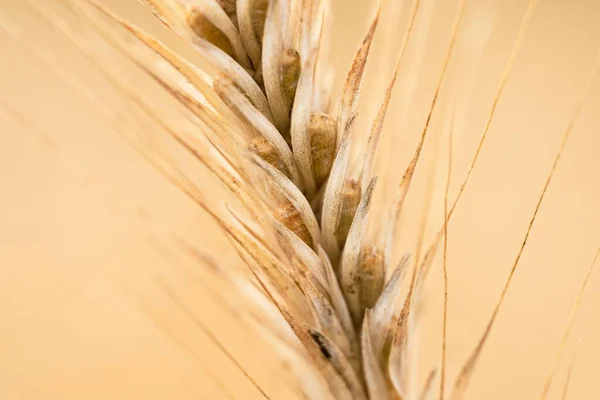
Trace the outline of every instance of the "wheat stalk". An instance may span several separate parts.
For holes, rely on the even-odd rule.
[[[446,388],[446,337],[448,289],[447,262],[448,225],[474,170],[494,117],[495,110],[537,3],[531,0],[500,83],[474,157],[451,207],[449,201],[450,167],[446,184],[443,225],[422,258],[417,252],[412,269],[406,257],[394,266],[392,253],[398,240],[396,229],[425,143],[463,22],[466,0],[460,0],[443,64],[416,149],[387,210],[388,223],[370,237],[367,233],[377,181],[375,160],[387,111],[421,7],[421,0],[413,0],[395,67],[366,140],[361,140],[355,122],[365,68],[384,4],[378,5],[337,97],[332,92],[325,51],[329,34],[330,4],[327,0],[142,0],[162,22],[196,52],[205,64],[201,67],[189,62],[150,35],[91,0],[62,2],[156,81],[195,117],[211,147],[200,152],[198,143],[165,125],[129,83],[103,63],[99,53],[53,13],[47,3],[31,0],[42,15],[66,33],[97,65],[103,66],[110,81],[213,172],[238,201],[242,209],[228,208],[227,216],[207,202],[200,187],[191,182],[161,149],[147,146],[124,134],[149,161],[209,214],[223,230],[252,273],[254,281],[242,281],[204,254],[198,259],[238,285],[267,315],[274,304],[279,314],[264,328],[297,368],[300,387],[306,399],[462,399],[475,366],[502,305],[542,203],[596,71],[596,64],[581,94],[503,290],[485,330],[448,395]],[[413,385],[419,298],[439,245],[443,242],[444,302],[441,366],[429,374],[423,389]],[[70,83],[111,119],[115,119],[96,97],[77,82]],[[448,122],[450,163],[452,163],[452,137],[457,125],[452,114]],[[593,260],[574,308],[574,316],[597,259]],[[555,360],[541,398],[546,398],[557,365]],[[354,147],[364,151],[362,160],[354,164],[350,153]],[[573,322],[571,316],[556,361],[561,358],[563,347]],[[409,268],[411,276],[406,294],[401,285]],[[136,44],[122,41],[122,31],[136,38]],[[19,36],[5,20],[4,28]]]

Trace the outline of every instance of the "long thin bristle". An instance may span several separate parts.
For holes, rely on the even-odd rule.
[[[453,142],[455,125],[454,124],[454,114],[452,114],[449,130],[448,145],[448,156],[447,173],[444,194],[444,234],[442,267],[443,271],[443,305],[442,328],[441,364],[440,369],[440,378],[439,399],[443,400],[445,395],[446,360],[447,358],[447,324],[448,302],[448,240],[448,222],[446,217],[448,213],[448,202],[449,192],[452,174],[453,160]]]
[[[562,394],[561,396],[561,400],[566,400],[568,395],[568,392],[572,377],[572,375],[574,368],[579,348],[579,345],[578,345],[571,358],[568,369],[567,374],[563,388]]]

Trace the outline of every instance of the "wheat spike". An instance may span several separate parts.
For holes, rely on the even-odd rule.
[[[220,278],[236,286],[262,312],[234,312],[269,337],[298,374],[298,384],[306,400],[374,400],[461,399],[509,288],[539,210],[590,85],[592,73],[577,104],[507,280],[486,329],[455,382],[452,394],[446,397],[448,285],[448,232],[450,220],[473,170],[493,120],[494,113],[538,0],[531,0],[507,66],[501,78],[479,145],[453,205],[448,207],[454,132],[464,127],[454,122],[454,104],[445,128],[449,130],[449,164],[444,195],[444,225],[422,257],[420,253],[427,220],[422,220],[418,250],[411,269],[408,255],[393,266],[393,251],[399,245],[397,227],[439,105],[462,28],[468,1],[459,0],[442,63],[414,153],[405,170],[392,203],[387,206],[389,219],[372,239],[368,233],[373,217],[374,198],[381,183],[375,163],[385,122],[420,12],[431,13],[431,0],[413,0],[392,75],[387,85],[364,142],[355,126],[361,91],[386,0],[378,1],[338,94],[334,92],[325,69],[330,32],[330,0],[141,0],[159,20],[207,64],[198,67],[143,30],[118,16],[94,0],[28,0],[43,21],[58,28],[95,64],[118,91],[161,128],[191,156],[209,169],[239,204],[226,204],[223,210],[208,202],[202,187],[182,170],[170,153],[154,142],[152,132],[122,126],[117,115],[83,84],[67,74],[26,36],[0,16],[0,26],[55,70],[81,98],[91,104],[131,146],[214,220],[246,265],[253,280],[244,280],[179,238],[179,247],[191,260],[212,269]],[[441,365],[429,370],[424,386],[415,388],[415,366],[411,364],[419,312],[419,299],[442,238],[444,291]],[[139,95],[131,83],[103,58],[102,51],[83,38],[49,3],[77,16],[93,34],[102,38],[157,83],[181,107],[198,131],[196,136],[177,131],[158,117],[149,100]],[[168,283],[157,277],[156,284],[234,363],[264,398],[272,398],[193,313]],[[353,175],[352,150],[359,146],[364,156]],[[185,346],[154,317],[154,323],[172,341]],[[547,394],[557,365],[553,365],[542,398]],[[489,30],[478,43],[478,53],[489,35]],[[214,293],[224,304],[229,300],[223,294]],[[225,387],[221,388],[225,396],[232,398]],[[404,285],[407,270],[411,275]]]

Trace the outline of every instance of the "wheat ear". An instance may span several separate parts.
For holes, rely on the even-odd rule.
[[[183,174],[165,152],[124,132],[113,115],[76,81],[70,83],[101,110],[144,156],[216,221],[253,274],[255,284],[241,283],[205,256],[200,261],[223,273],[224,277],[239,284],[268,313],[273,304],[286,324],[282,329],[274,322],[271,334],[294,362],[319,372],[297,377],[306,399],[366,400],[429,399],[436,395],[436,377],[440,374],[439,399],[445,399],[447,276],[447,226],[473,169],[493,119],[494,112],[537,1],[532,0],[498,90],[478,148],[455,201],[448,211],[449,171],[444,200],[444,225],[423,257],[415,257],[408,292],[403,300],[401,286],[408,267],[408,258],[392,266],[392,248],[397,239],[396,227],[424,146],[462,23],[466,0],[460,0],[449,43],[415,153],[402,178],[394,201],[389,209],[389,224],[372,240],[366,235],[378,178],[372,171],[385,117],[422,2],[414,0],[398,59],[364,148],[365,158],[356,177],[350,173],[350,149],[362,145],[353,130],[364,73],[385,1],[378,5],[337,97],[333,95],[323,49],[329,36],[330,4],[327,0],[142,0],[162,22],[197,53],[205,64],[202,68],[191,63],[148,34],[93,1],[60,0],[62,4],[86,22],[164,88],[191,115],[212,147],[198,151],[199,142],[163,125],[164,130],[210,170],[237,199],[242,210],[229,206],[225,214],[206,202],[201,189]],[[410,384],[414,371],[409,364],[415,320],[415,304],[442,238],[445,286],[442,367],[431,371],[422,390]],[[509,277],[486,330],[460,374],[450,399],[461,398],[506,294],[534,222],[590,83],[582,94],[536,208]],[[76,35],[42,0],[30,0],[45,19],[59,27],[100,67],[103,63],[99,52]],[[118,89],[160,125],[150,106],[119,73],[105,66],[105,74]],[[121,41],[123,31],[137,40],[133,43]],[[174,301],[178,301],[170,288],[159,282]],[[252,380],[266,399],[269,395]]]

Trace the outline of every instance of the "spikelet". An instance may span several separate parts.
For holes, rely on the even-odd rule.
[[[183,190],[216,221],[250,270],[258,285],[240,284],[232,274],[224,273],[224,278],[233,281],[272,317],[272,330],[257,322],[258,329],[269,330],[276,343],[302,373],[299,381],[306,399],[367,400],[428,399],[436,397],[438,376],[441,380],[439,397],[444,400],[445,364],[431,371],[423,388],[415,389],[411,383],[415,373],[410,364],[419,295],[442,238],[447,236],[447,225],[468,180],[493,117],[493,108],[479,147],[456,201],[444,218],[444,226],[422,259],[416,258],[414,268],[408,268],[408,256],[392,266],[391,248],[397,241],[396,226],[423,148],[461,25],[466,0],[460,1],[444,62],[415,154],[402,178],[394,203],[390,207],[388,225],[371,240],[366,237],[378,178],[373,170],[385,118],[422,1],[414,0],[396,66],[369,132],[358,176],[351,175],[351,148],[362,145],[353,125],[357,112],[363,77],[384,4],[378,5],[347,73],[340,94],[331,93],[329,77],[316,71],[327,55],[320,49],[329,34],[329,0],[143,0],[157,17],[208,63],[207,71],[192,64],[143,31],[90,0],[62,0],[65,4],[160,84],[180,104],[194,115],[215,151],[193,153],[239,201],[242,211],[230,206],[225,216],[203,200],[202,190],[179,171],[167,168],[157,161],[163,154],[157,149],[148,157],[160,171]],[[460,399],[496,316],[522,252],[522,248],[486,331],[460,375],[450,398]],[[117,73],[106,68],[108,78],[143,109],[146,104]],[[532,1],[494,103],[494,109],[536,2]],[[45,7],[43,0],[31,0],[41,13],[73,38],[77,36]],[[97,63],[101,59],[95,49],[73,39]],[[115,30],[126,32],[137,40],[130,43],[121,43]],[[191,140],[173,133],[179,142],[192,152]],[[407,292],[402,285],[408,269],[411,275]],[[275,321],[285,321],[287,330],[283,334]],[[535,220],[536,209],[523,244]],[[538,203],[542,202],[551,174]],[[279,312],[279,320],[271,314],[274,309]]]

